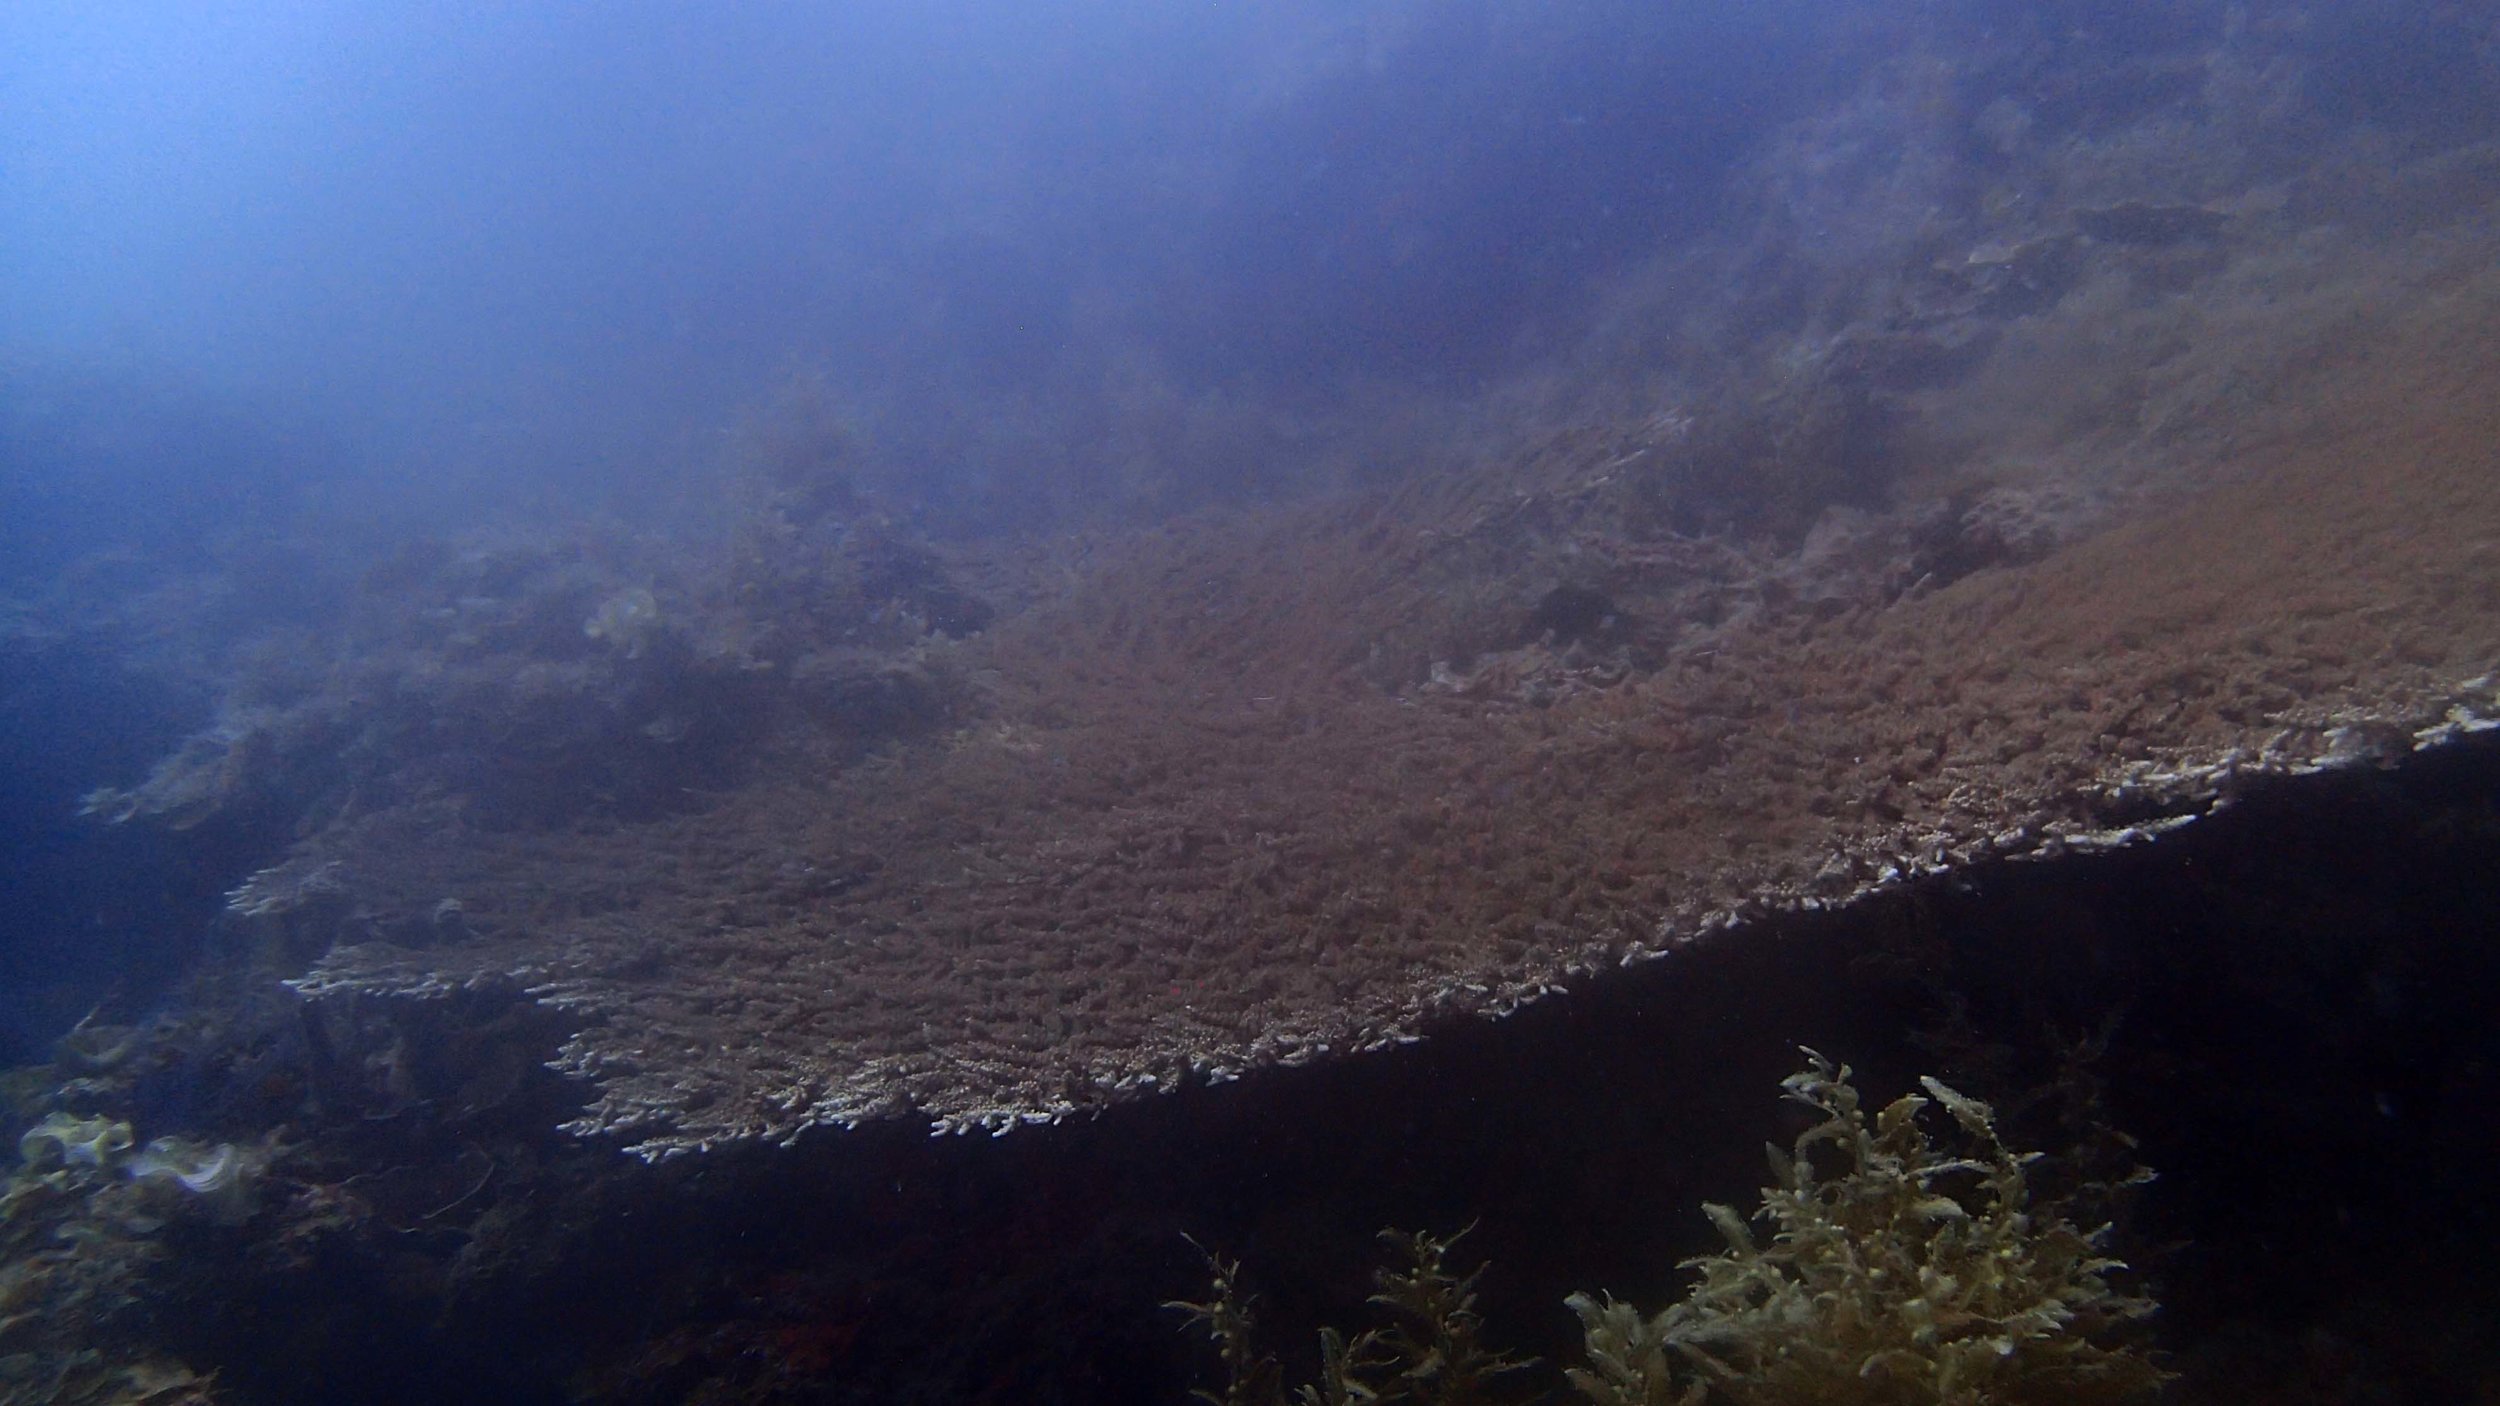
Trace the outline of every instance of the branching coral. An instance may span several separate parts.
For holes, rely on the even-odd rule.
[[[1584,1322],[1591,1365],[1569,1376],[1599,1406],[1700,1406],[1704,1403],[1946,1403],[2101,1403],[2148,1396],[2166,1377],[2121,1331],[2154,1311],[2152,1301],[2113,1289],[2108,1276],[2125,1266],[2097,1250],[2104,1231],[2081,1229],[2057,1203],[2033,1204],[2025,1169],[2039,1155],[2013,1152],[1998,1137],[1990,1108],[1933,1080],[1868,1118],[1843,1067],[1809,1050],[1807,1069],[1783,1082],[1789,1097],[1822,1115],[1786,1153],[1770,1148],[1774,1180],[1756,1217],[1774,1227],[1767,1247],[1730,1207],[1706,1207],[1729,1248],[1686,1264],[1702,1276],[1684,1300],[1648,1318],[1624,1304],[1577,1294],[1568,1301]],[[1967,1156],[1937,1146],[1919,1123],[1931,1101],[1951,1114]],[[1817,1157],[1842,1163],[1828,1178],[1816,1172]]]

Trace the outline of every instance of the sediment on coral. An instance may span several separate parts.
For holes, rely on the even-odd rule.
[[[308,994],[409,993],[509,984],[583,1022],[562,1059],[598,1091],[578,1127],[658,1155],[898,1115],[993,1131],[1183,1085],[1395,1043],[1467,1014],[1499,1013],[1624,962],[1650,959],[1768,913],[1823,907],[1984,859],[2126,845],[2195,818],[2266,778],[2396,755],[2491,725],[2500,577],[2483,544],[2500,526],[2488,355],[2354,370],[2339,396],[2390,418],[2243,462],[2241,479],[1947,586],[1829,601],[1789,594],[1703,639],[1624,667],[1542,640],[1394,689],[1364,678],[1370,645],[1441,607],[1420,564],[1562,505],[1413,498],[1142,544],[1067,599],[1037,604],[963,645],[965,669],[986,680],[982,713],[862,767],[788,774],[642,824],[505,837],[464,827],[440,804],[364,816],[315,838],[306,856],[341,862],[367,923],[298,982]],[[1607,598],[1640,629],[1641,595],[1624,587]],[[448,934],[431,917],[450,899],[463,918]]]
[[[930,1139],[903,1122],[651,1166],[549,1133],[581,1095],[541,1065],[561,1038],[548,1013],[488,991],[417,1003],[314,1003],[329,1049],[268,1062],[261,1046],[299,1016],[164,1050],[153,1031],[108,1072],[66,1062],[40,1082],[116,1119],[164,1098],[229,1110],[194,1136],[235,1139],[246,1126],[294,1125],[243,1233],[188,1218],[140,1285],[167,1317],[116,1328],[114,1340],[188,1364],[241,1402],[290,1393],[345,1400],[385,1372],[412,1401],[575,1398],[644,1406],[694,1395],[850,1402],[981,1397],[1162,1404],[1223,1383],[1211,1354],[1157,1303],[1207,1299],[1207,1270],[1180,1232],[1234,1255],[1285,1383],[1318,1382],[1317,1327],[1373,1328],[1380,1223],[1476,1224],[1444,1267],[1475,1279],[1483,1342],[1543,1359],[1516,1393],[1572,1400],[1559,1368],[1586,1363],[1567,1293],[1605,1288],[1647,1313],[1685,1293],[1676,1263],[1724,1248],[1698,1204],[1752,1205],[1767,1139],[1786,1147],[1816,1114],[1770,1096],[1803,1042],[1852,1053],[1860,1089],[1917,1089],[1917,1070],[1990,1101],[2006,1146],[2060,1151],[2024,1168],[2031,1195],[2086,1228],[2111,1217],[2078,1189],[2145,1161],[2163,1172],[2127,1209],[2122,1253],[2161,1287],[2158,1333],[2180,1402],[2465,1399],[2494,1366],[2483,1334],[2494,1292],[2475,1237],[2419,1211],[2445,1205],[2477,1225],[2500,962],[2487,939],[2487,877],[2500,850],[2500,738],[2485,737],[2371,770],[2347,769],[2250,789],[2221,815],[2139,847],[2045,864],[1988,863],[1841,911],[1792,917],[1382,1056],[1177,1094],[1006,1138]],[[31,1204],[9,1229],[51,1246],[52,1213]],[[1919,1114],[1940,1149],[1966,1152],[1943,1108]]]
[[[622,541],[436,543],[377,565],[308,686],[237,688],[218,729],[97,805],[139,823],[292,797],[301,844],[237,889],[231,928],[320,998],[512,990],[575,1023],[560,1062],[594,1097],[571,1128],[658,1157],[899,1117],[958,1132],[1052,1122],[1156,1091],[1406,1042],[1782,912],[1824,908],[1990,859],[2129,845],[2206,815],[2267,778],[2380,761],[2489,726],[2500,711],[2500,569],[2489,225],[2500,169],[2479,138],[2330,122],[2300,79],[2338,61],[2286,27],[2194,5],[2149,60],[2095,19],[2023,17],[1999,36],[1964,11],[1868,20],[1884,58],[1732,176],[1748,218],[1623,288],[1574,396],[1523,397],[1499,454],[1324,503],[1233,510],[1126,536],[973,551],[925,542],[854,482],[837,420],[803,416],[753,477],[729,542],[703,561]]]

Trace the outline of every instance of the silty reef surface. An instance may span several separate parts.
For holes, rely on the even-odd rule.
[[[597,1086],[575,1132],[615,1136],[648,1157],[901,1116],[960,1131],[1063,1118],[1141,1093],[1403,1042],[1783,912],[1841,905],[1916,876],[1982,860],[2122,846],[2226,805],[2249,778],[2390,761],[2500,718],[2500,390],[2485,282],[2458,276],[2421,294],[2404,335],[2323,348],[2280,393],[2298,412],[2248,418],[2234,446],[2044,547],[2008,548],[1989,514],[2062,500],[2054,482],[1893,514],[1835,514],[1795,553],[1628,531],[1609,494],[1674,428],[1555,439],[1521,477],[1178,527],[1059,567],[1072,580],[957,648],[979,700],[956,725],[857,762],[780,765],[677,814],[523,829],[469,825],[455,796],[342,819],[282,870],[354,896],[346,940],[296,983],[310,994],[520,992],[577,1022],[559,1063]],[[1471,597],[1449,586],[1490,560],[1531,566]],[[1959,575],[1935,567],[1976,537],[1985,545]]]

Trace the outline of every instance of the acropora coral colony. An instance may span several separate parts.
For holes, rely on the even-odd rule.
[[[1698,1278],[1684,1299],[1648,1316],[1630,1304],[1576,1293],[1566,1301],[1583,1322],[1587,1362],[1565,1375],[1596,1406],[2016,1406],[2123,1402],[2148,1398],[2167,1378],[2130,1330],[2155,1311],[2152,1299],[2117,1291],[2109,1277],[2126,1266],[2097,1249],[2109,1227],[2086,1230],[2071,1217],[2079,1195],[2035,1200],[2026,1171],[2042,1154],[2011,1151],[1999,1137],[1991,1108],[1932,1079],[1869,1117],[1845,1067],[1807,1049],[1807,1067],[1782,1083],[1788,1097],[1821,1116],[1787,1151],[1769,1147],[1772,1181],[1751,1221],[1771,1230],[1767,1243],[1729,1206],[1704,1207],[1727,1244],[1722,1252],[1683,1262]],[[1481,1267],[1461,1278],[1445,1266],[1452,1239],[1385,1233],[1402,1264],[1375,1276],[1390,1327],[1352,1337],[1322,1330],[1320,1381],[1293,1391],[1298,1406],[1490,1406],[1526,1364],[1485,1347],[1474,1302]],[[1215,1273],[1209,1301],[1175,1304],[1216,1341],[1227,1377],[1223,1391],[1196,1393],[1211,1406],[1274,1406],[1287,1400],[1276,1360],[1255,1347],[1253,1306],[1236,1264],[1209,1256]],[[1941,1147],[1921,1125],[1922,1112],[1940,1104],[1958,1131]]]

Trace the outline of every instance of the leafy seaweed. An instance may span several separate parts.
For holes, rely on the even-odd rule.
[[[1291,1398],[1301,1406],[1491,1406],[1501,1400],[1495,1384],[1531,1364],[1487,1347],[1482,1338],[1483,1318],[1476,1308],[1476,1286],[1483,1268],[1459,1276],[1448,1265],[1449,1252],[1466,1232],[1446,1238],[1389,1230],[1380,1234],[1398,1262],[1376,1271],[1371,1303],[1383,1309],[1387,1325],[1348,1337],[1332,1327],[1320,1330],[1320,1381],[1298,1387]],[[1239,1265],[1209,1254],[1213,1296],[1205,1303],[1177,1302],[1168,1306],[1184,1310],[1217,1344],[1226,1372],[1225,1391],[1193,1393],[1210,1406],[1279,1406],[1286,1398],[1274,1358],[1257,1353],[1250,1340],[1254,1325],[1252,1301],[1239,1282]]]
[[[1846,1068],[1806,1049],[1807,1068],[1782,1082],[1788,1098],[1821,1115],[1789,1148],[1767,1147],[1773,1182],[1751,1219],[1722,1204],[1703,1207],[1727,1248],[1683,1263],[1699,1277],[1684,1299],[1651,1316],[1624,1302],[1577,1293],[1566,1300],[1583,1322],[1587,1361],[1565,1375],[1596,1406],[2109,1406],[2150,1396],[2167,1379],[2131,1331],[2154,1311],[2154,1301],[2112,1286],[2124,1264],[2099,1249],[2109,1227],[2082,1228],[2073,1214],[2149,1177],[2141,1168],[2036,1200],[2029,1170],[2042,1154],[2012,1151],[1997,1134],[1993,1109],[1935,1080],[1869,1115]],[[1505,1399],[1501,1390],[1527,1363],[1486,1348],[1475,1297],[1482,1267],[1460,1276],[1447,1266],[1453,1238],[1383,1231],[1398,1264],[1377,1272],[1372,1300],[1389,1322],[1351,1337],[1322,1328],[1320,1379],[1287,1395],[1276,1360],[1255,1349],[1253,1306],[1235,1263],[1210,1255],[1212,1298],[1175,1304],[1216,1341],[1227,1373],[1224,1391],[1195,1393],[1214,1406],[1488,1406]],[[1942,1142],[1930,1137],[1923,1114],[1940,1106],[1953,1126]]]
[[[1590,1365],[1568,1372],[1573,1383],[1598,1406],[1701,1406],[1707,1402],[1878,1405],[1882,1403],[2110,1403],[2148,1396],[2167,1376],[2126,1335],[2127,1326],[2153,1313],[2152,1300],[2118,1291],[2108,1277],[2125,1266],[2097,1249],[2108,1228],[2086,1230],[2069,1219],[2063,1202],[2033,1203],[2025,1170],[2039,1155],[2012,1151],[1998,1137],[1991,1108],[1934,1080],[1868,1117],[1844,1067],[1808,1049],[1808,1068],[1783,1082],[1789,1097],[1822,1115],[1788,1150],[1769,1148],[1773,1180],[1754,1219],[1772,1229],[1766,1245],[1731,1207],[1705,1208],[1728,1245],[1721,1253],[1685,1262],[1700,1278],[1685,1299],[1649,1317],[1624,1304],[1575,1294],[1568,1302],[1583,1320]],[[1920,1115],[1939,1104],[1959,1131],[1950,1149],[1930,1140]]]
[[[1255,1343],[1255,1300],[1241,1285],[1239,1262],[1226,1260],[1192,1241],[1206,1259],[1211,1273],[1210,1298],[1202,1302],[1174,1300],[1164,1306],[1186,1312],[1190,1325],[1203,1328],[1217,1346],[1226,1376],[1222,1393],[1195,1390],[1192,1398],[1212,1406],[1276,1406],[1284,1399],[1280,1371],[1274,1357],[1258,1352]]]

